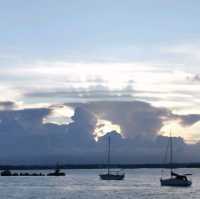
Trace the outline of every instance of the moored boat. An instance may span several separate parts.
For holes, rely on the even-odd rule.
[[[170,132],[170,136],[169,140],[170,148],[170,164],[169,162],[170,168],[170,177],[166,178],[162,178],[161,176],[160,182],[161,186],[165,186],[182,187],[188,187],[192,185],[192,181],[188,179],[188,175],[189,176],[193,174],[179,174],[176,172],[174,172],[173,163],[173,142],[171,134],[171,130]]]
[[[99,175],[102,180],[123,180],[125,176],[125,174],[123,173],[119,173],[117,172],[115,173],[111,172],[113,173],[109,173],[101,174]]]
[[[103,180],[123,180],[125,176],[125,173],[121,171],[111,171],[110,166],[110,136],[108,136],[108,149],[107,164],[107,172],[102,174],[99,174],[100,179]]]

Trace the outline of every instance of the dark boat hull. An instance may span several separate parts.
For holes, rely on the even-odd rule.
[[[160,180],[161,186],[166,186],[181,187],[188,187],[192,185],[192,182],[188,180],[182,180],[173,178],[170,178],[166,179],[162,179]]]
[[[123,180],[125,176],[124,174],[101,174],[99,175],[101,179],[102,180]]]
[[[48,176],[65,176],[65,173],[50,173],[48,174],[46,175]]]

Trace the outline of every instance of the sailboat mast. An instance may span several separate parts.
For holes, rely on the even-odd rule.
[[[108,157],[107,162],[108,166],[107,164],[108,168],[108,175],[110,172],[110,136],[108,136],[108,155],[107,159]]]
[[[170,129],[170,165],[171,173],[172,175],[173,167],[173,143],[171,131]]]

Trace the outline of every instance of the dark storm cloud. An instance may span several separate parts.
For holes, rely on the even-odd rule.
[[[189,126],[194,124],[199,121],[200,121],[200,115],[198,114],[188,114],[190,115],[179,116],[179,117],[181,120],[182,125],[184,125]]]
[[[83,108],[76,108],[74,116],[72,118],[73,122],[68,125],[44,124],[43,120],[47,115],[51,113],[51,108],[38,108],[36,109],[28,109],[8,111],[0,111],[0,151],[3,151],[0,154],[0,160],[11,161],[20,164],[22,160],[20,157],[24,157],[23,162],[33,163],[32,158],[37,160],[39,159],[41,164],[41,162],[45,163],[42,157],[51,157],[50,160],[53,157],[66,156],[71,156],[78,157],[82,154],[87,155],[88,151],[92,152],[93,145],[96,143],[93,138],[92,134],[94,130],[96,123],[96,119],[94,115]]]
[[[75,112],[73,116],[72,117],[73,121],[79,124],[79,123],[84,124],[86,124],[90,126],[92,130],[93,128],[93,131],[96,125],[97,121],[97,120],[95,116],[92,112],[90,112],[86,109],[82,107],[77,107],[75,110]]]
[[[43,120],[47,115],[51,113],[53,106],[49,108],[44,108],[0,111],[0,158],[1,162],[20,164],[23,163],[32,164],[41,163],[45,164],[58,162],[71,163],[101,163],[105,162],[105,156],[107,136],[111,136],[112,152],[112,161],[118,163],[144,163],[161,162],[168,142],[168,137],[161,136],[156,133],[161,129],[163,121],[176,118],[181,116],[175,116],[166,109],[154,107],[147,103],[138,101],[128,102],[121,102],[114,101],[110,102],[99,102],[67,104],[75,109],[74,115],[72,117],[72,122],[67,125],[59,125],[48,123],[44,125]],[[98,118],[108,120],[121,126],[126,137],[123,137],[114,131],[110,132],[106,135],[100,138],[99,142],[95,142],[92,134],[97,126],[97,122]],[[186,160],[185,158],[191,159],[191,157],[198,158],[197,153],[198,145],[187,145],[182,138],[173,138],[175,153],[178,161]],[[189,125],[198,120],[198,116],[194,119],[190,117],[183,116],[182,120]]]
[[[125,102],[110,101],[112,102],[103,101],[105,102],[93,102],[82,105],[92,112],[96,114],[99,118],[111,121],[116,124],[120,125],[121,128],[124,135],[128,137],[132,137],[143,134],[147,136],[151,136],[159,131],[162,126],[164,121],[170,116],[170,112],[166,109],[162,108],[156,108],[152,106],[148,103],[139,101]]]
[[[40,108],[36,109],[32,109],[14,110],[10,110],[0,111],[0,119],[1,123],[0,124],[0,128],[4,127],[6,131],[12,128],[13,128],[14,132],[16,132],[15,127],[18,127],[23,129],[30,128],[35,128],[41,125],[42,125],[42,119],[50,113],[50,109],[44,108]]]
[[[40,154],[43,149],[44,138],[42,128],[43,127],[42,122],[43,118],[50,113],[49,109],[42,108],[38,109],[32,109],[16,110],[12,110],[0,111],[0,148],[1,154],[0,152],[0,157],[2,161],[7,159],[16,161],[18,156],[23,156],[27,155],[33,156],[33,154]]]
[[[16,106],[15,102],[9,101],[0,101],[0,110],[7,110],[14,109]]]
[[[79,146],[82,144],[87,144],[89,145],[93,143],[94,141],[93,137],[92,135],[95,129],[97,121],[96,116],[92,113],[90,112],[86,109],[82,107],[77,107],[75,110],[74,116],[72,116],[72,118],[73,122],[68,125],[68,136],[70,140],[71,142],[72,140],[72,148],[75,143]]]

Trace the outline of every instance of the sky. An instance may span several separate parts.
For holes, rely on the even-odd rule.
[[[149,138],[148,143],[156,136],[168,136],[171,129],[175,137],[179,137],[189,147],[196,147],[200,140],[200,85],[200,74],[199,70],[200,58],[200,28],[198,24],[200,16],[199,10],[200,2],[195,0],[190,1],[182,0],[170,0],[166,1],[158,0],[141,1],[129,0],[103,0],[99,1],[93,0],[32,0],[4,1],[0,0],[0,93],[0,128],[6,140],[16,140],[12,133],[15,128],[19,127],[17,136],[24,138],[17,143],[28,142],[31,138],[26,134],[30,129],[34,129],[33,133],[35,137],[43,134],[43,127],[48,136],[43,140],[49,139],[54,128],[64,136],[61,129],[76,128],[77,121],[73,119],[77,113],[77,108],[81,107],[81,112],[88,112],[93,115],[92,126],[85,134],[90,133],[91,138],[98,140],[107,133],[113,131],[121,135],[123,139],[130,139],[134,141],[139,136]],[[46,146],[44,156],[49,151],[50,145],[42,143]],[[187,149],[191,154],[195,154],[194,149]],[[59,150],[59,142],[54,152]],[[86,122],[83,116],[81,125]],[[195,157],[191,155],[191,159],[195,161]],[[35,123],[30,122],[35,117]],[[148,144],[144,144],[144,151]],[[78,134],[77,139],[83,135]],[[26,146],[20,150],[26,150]],[[38,126],[38,130],[34,125]]]

